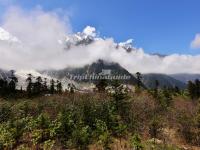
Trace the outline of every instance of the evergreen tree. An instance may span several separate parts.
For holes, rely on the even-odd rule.
[[[27,86],[26,90],[29,97],[31,96],[32,92],[32,85],[33,87],[32,78],[33,78],[32,74],[28,74],[28,76],[26,80],[27,84]]]
[[[196,97],[196,89],[195,84],[191,81],[189,81],[188,84],[188,90],[189,96],[193,99],[197,98]]]
[[[163,98],[164,102],[166,107],[169,107],[172,102],[172,93],[171,95],[172,92],[168,89],[166,87],[162,90]]]
[[[108,86],[108,84],[106,80],[104,79],[100,80],[96,85],[96,89],[97,88],[99,92],[104,92],[106,87]]]
[[[10,81],[8,87],[9,85],[9,92],[14,93],[15,93],[16,89],[16,85],[18,81],[18,80],[14,73],[16,72],[13,70],[9,71],[11,72],[11,74],[9,78],[10,78]]]
[[[57,82],[57,86],[56,84],[57,90],[58,93],[62,93],[62,84],[58,79]]]
[[[155,99],[156,98],[157,99],[158,98],[158,94],[159,82],[158,80],[155,80],[155,87],[153,95]]]
[[[44,78],[43,87],[43,91],[45,94],[48,90],[47,82],[47,78]]]
[[[5,96],[8,92],[7,87],[8,89],[8,83],[6,79],[4,79],[0,78],[0,96]]]
[[[142,76],[140,72],[138,72],[136,74],[137,82],[137,86],[139,89],[142,85]]]
[[[42,79],[39,75],[36,79],[36,81],[33,85],[33,93],[36,95],[40,95],[42,91]]]
[[[55,93],[55,81],[52,79],[50,82],[50,93],[53,94]]]
[[[181,92],[178,86],[176,86],[174,87],[174,91],[176,94],[180,94]]]
[[[199,98],[200,96],[200,80],[198,79],[196,79],[195,82],[195,94],[196,98]]]
[[[0,96],[2,96],[4,88],[4,81],[1,77],[0,79]]]

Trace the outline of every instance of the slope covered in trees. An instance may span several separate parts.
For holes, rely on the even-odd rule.
[[[28,84],[26,93],[30,92],[31,96],[27,95],[20,98],[13,97],[5,98],[1,96],[0,101],[0,149],[61,149],[89,149],[93,150],[100,149],[120,149],[124,150],[131,149],[142,149],[147,150],[151,148],[158,149],[174,150],[186,148],[198,149],[200,145],[199,141],[200,125],[200,107],[198,97],[191,99],[190,90],[185,91],[177,90],[173,90],[166,88],[162,89],[158,88],[159,82],[155,81],[156,87],[153,89],[146,89],[140,88],[140,81],[137,82],[138,89],[134,92],[130,91],[119,82],[115,82],[111,83],[104,81],[100,81],[97,85],[97,91],[89,93],[80,93],[72,90],[64,92],[60,89],[60,83],[52,80],[51,85],[46,90],[53,95],[45,95],[40,93],[45,89],[45,83],[38,76],[36,82],[32,82],[32,77],[30,74],[27,79]],[[106,88],[110,83],[113,88],[113,93],[108,92]],[[140,80],[140,74],[137,72],[137,79]],[[11,81],[17,81],[12,76]]]

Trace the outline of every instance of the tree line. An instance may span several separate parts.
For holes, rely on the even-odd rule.
[[[189,95],[192,99],[196,99],[200,98],[200,80],[198,79],[197,78],[194,82],[190,81],[188,83],[188,91]]]
[[[62,93],[63,89],[63,87],[61,81],[52,79],[50,80],[50,84],[48,87],[48,83],[47,78],[42,79],[41,75],[35,78],[32,74],[28,74],[26,79],[26,83],[27,83],[26,89],[23,89],[21,86],[21,89],[17,88],[18,79],[15,75],[15,71],[13,70],[11,70],[8,78],[0,78],[0,96],[3,97],[7,97],[17,95],[20,93],[26,94],[28,97],[37,96],[48,94],[58,94]]]
[[[63,86],[61,82],[62,81],[52,79],[49,81],[47,81],[47,78],[42,78],[41,76],[35,77],[31,74],[28,74],[26,79],[26,83],[27,83],[26,89],[21,88],[23,87],[17,89],[18,78],[15,75],[15,71],[11,69],[9,77],[5,78],[0,78],[0,96],[3,97],[12,96],[17,94],[21,92],[22,93],[27,95],[28,97],[37,96],[48,94],[59,94],[63,92]],[[188,85],[186,90],[188,95],[193,99],[198,99],[200,96],[200,80],[196,79],[195,81],[188,81]],[[99,92],[105,91],[106,86],[112,85],[116,83],[112,83],[110,84],[108,81],[104,80],[100,80],[100,81],[96,83],[96,87]],[[135,88],[136,86],[136,92],[141,91],[141,89],[145,87],[144,86],[142,82],[142,74],[139,72],[137,72],[136,75],[137,82]],[[181,91],[176,85],[174,88],[164,87],[163,90],[172,93],[176,93],[180,95]],[[159,81],[155,79],[155,89],[151,89],[149,90],[154,90],[156,95],[159,85]],[[73,93],[75,89],[74,85],[68,84],[69,91]]]

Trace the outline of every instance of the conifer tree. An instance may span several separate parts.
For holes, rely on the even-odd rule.
[[[26,80],[27,84],[27,86],[26,90],[29,97],[31,96],[32,92],[32,85],[33,87],[32,78],[33,78],[32,74],[28,74],[28,76]]]
[[[196,93],[195,95],[196,91],[195,93],[196,89],[195,84],[191,81],[189,81],[188,84],[188,90],[189,96],[193,99],[197,98],[196,97]]]
[[[47,82],[47,78],[44,78],[43,87],[43,91],[45,94],[48,90]]]
[[[142,85],[142,76],[140,72],[138,72],[136,74],[137,82],[137,86],[139,89]]]
[[[55,93],[55,81],[52,79],[50,82],[50,93],[53,94]]]
[[[10,81],[8,87],[9,85],[9,92],[14,93],[15,93],[16,89],[16,85],[18,81],[18,80],[14,73],[16,72],[13,70],[9,71],[11,72],[11,74],[9,78],[10,78]]]
[[[33,93],[36,95],[40,95],[42,91],[42,79],[39,75],[36,79],[36,81],[33,85]]]
[[[104,79],[100,80],[96,85],[96,87],[99,92],[104,92],[106,87],[108,86],[108,84],[106,80]]]
[[[57,86],[56,84],[57,90],[58,93],[62,93],[62,84],[58,79],[57,82]]]

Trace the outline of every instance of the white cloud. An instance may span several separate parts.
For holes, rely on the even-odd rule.
[[[200,33],[196,34],[196,35],[194,39],[191,43],[191,48],[196,49],[200,48]]]
[[[145,53],[143,49],[134,48],[135,50],[128,53],[121,47],[116,48],[116,44],[112,38],[99,38],[93,42],[87,45],[73,46],[70,50],[65,50],[61,44],[57,40],[61,41],[65,34],[71,33],[71,27],[69,21],[64,21],[54,12],[45,12],[41,9],[36,9],[26,12],[19,8],[11,8],[6,13],[3,21],[1,25],[2,27],[20,40],[23,45],[11,44],[7,44],[0,42],[0,68],[13,69],[50,69],[48,68],[61,69],[69,66],[80,67],[89,64],[99,59],[104,59],[104,60],[117,62],[132,73],[139,71],[143,73],[148,73],[152,72],[159,73],[200,73],[200,55],[193,56],[189,55],[183,55],[175,54],[164,57],[155,56]],[[88,26],[83,32],[94,37],[96,36],[96,29]],[[131,44],[132,40],[128,40],[128,44]]]
[[[70,33],[71,29],[69,22],[65,22],[54,12],[45,12],[41,9],[37,8],[29,12],[26,12],[19,8],[13,7],[8,10],[4,16],[3,22],[1,26],[6,30],[19,39],[24,45],[9,45],[11,44],[6,45],[1,43],[0,46],[0,63],[2,68],[34,68],[42,69],[43,68],[55,68],[61,64],[57,64],[57,59],[58,61],[60,56],[63,52],[63,47],[58,42],[58,40],[63,38],[65,34]],[[66,21],[66,16],[65,19]]]
[[[88,26],[83,30],[83,34],[84,33],[87,35],[94,37],[96,36],[96,29],[94,27]]]

